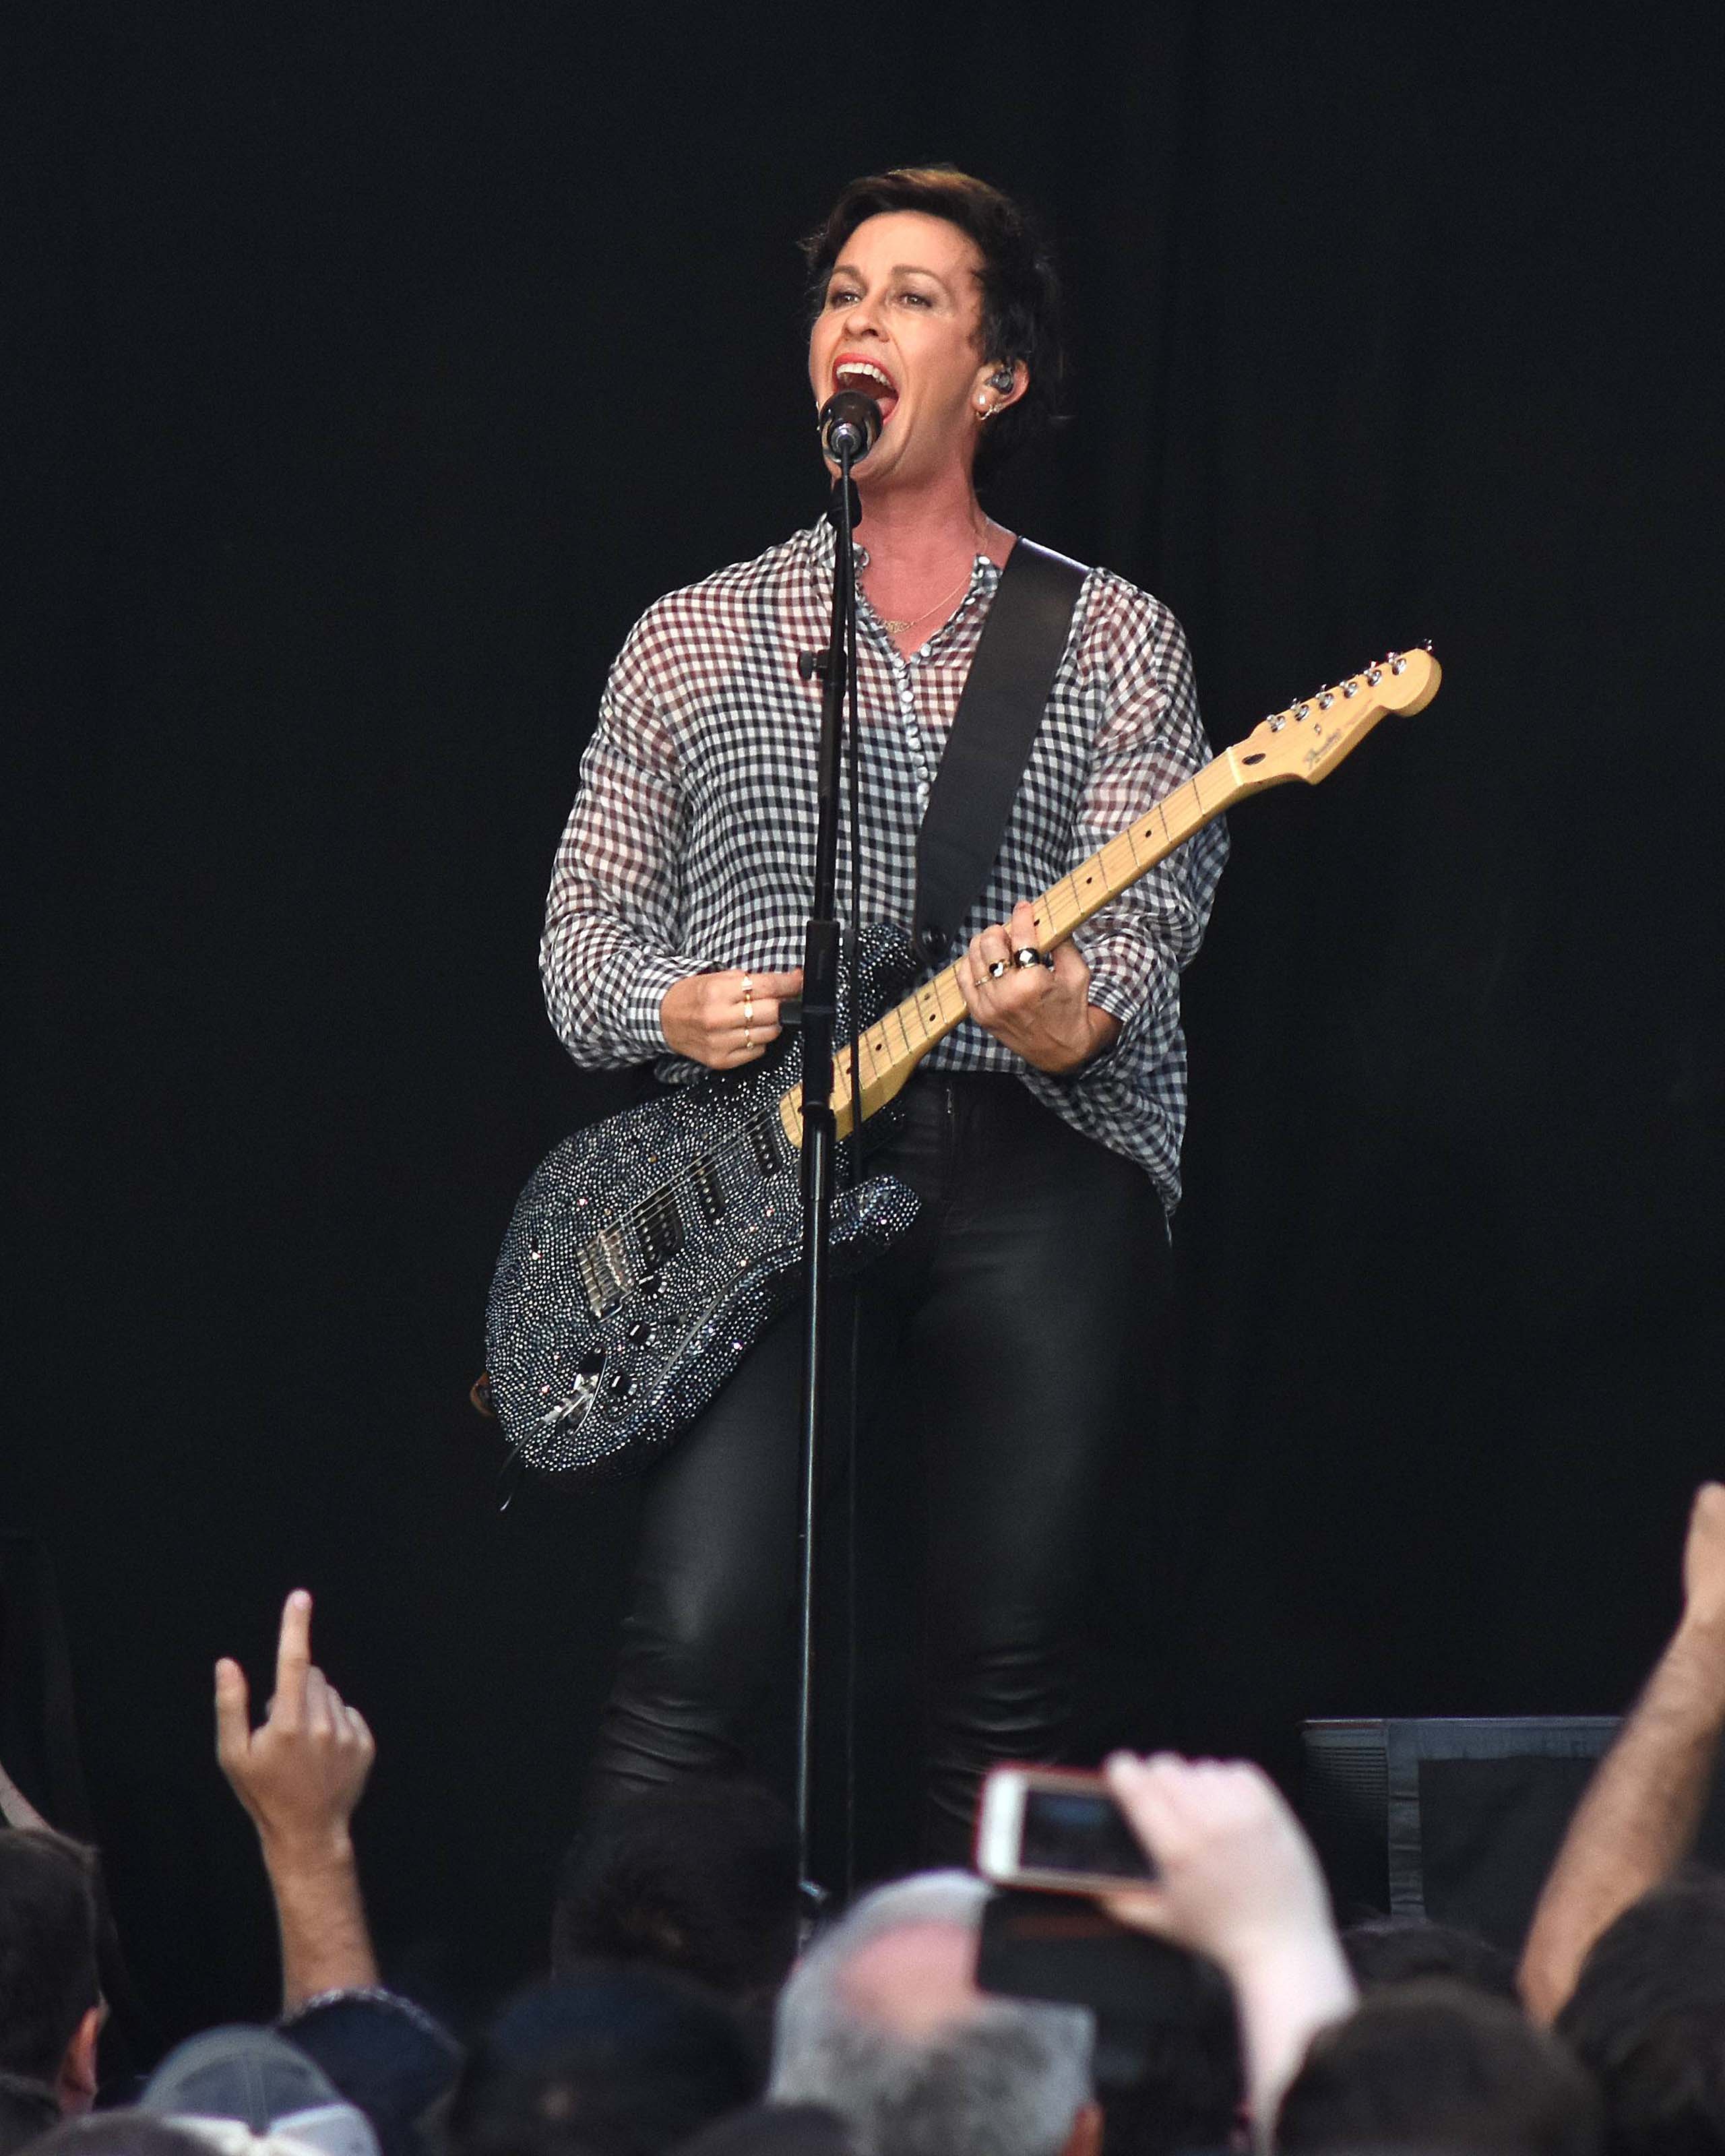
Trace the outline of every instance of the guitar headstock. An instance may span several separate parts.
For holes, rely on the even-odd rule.
[[[1394,653],[1356,674],[1267,717],[1228,753],[1250,788],[1296,779],[1317,783],[1390,711],[1418,712],[1435,696],[1442,671],[1428,648],[1405,653]]]

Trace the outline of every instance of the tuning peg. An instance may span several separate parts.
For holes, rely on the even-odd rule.
[[[1310,716],[1311,706],[1309,703],[1303,702],[1296,707],[1294,716],[1297,719],[1303,721]]]
[[[1375,686],[1382,680],[1383,670],[1380,666],[1374,665],[1367,670],[1365,678],[1368,685]]]

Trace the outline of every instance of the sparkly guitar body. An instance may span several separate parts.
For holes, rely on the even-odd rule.
[[[780,1112],[787,1087],[800,1085],[800,1036],[788,1031],[771,1055],[734,1074],[709,1074],[572,1134],[542,1162],[519,1198],[495,1274],[486,1312],[487,1368],[492,1399],[509,1438],[528,1465],[593,1481],[643,1467],[712,1400],[762,1333],[798,1292],[802,1245],[801,1154]],[[916,1198],[897,1178],[881,1173],[838,1189],[830,1229],[835,1266],[853,1267],[885,1250],[915,1219]],[[909,939],[886,926],[859,937],[857,1005],[872,1020],[913,972]],[[848,1022],[846,984],[840,981],[839,1038]]]
[[[799,1040],[789,1034],[773,1055],[735,1075],[707,1076],[571,1137],[542,1163],[519,1199],[495,1276],[486,1318],[490,1391],[509,1439],[529,1465],[594,1480],[644,1465],[715,1398],[757,1337],[797,1293],[801,1245]],[[1427,649],[1397,654],[1271,716],[1034,901],[1034,951],[1045,956],[1194,834],[1246,796],[1282,783],[1319,783],[1389,711],[1419,711],[1437,693],[1441,671]],[[861,1096],[853,1102],[850,1051],[834,1057],[833,1102],[839,1137],[888,1108],[921,1059],[968,1015],[956,963],[921,983],[889,1011],[886,999],[912,970],[909,940],[888,927],[860,939],[857,1004],[869,1019],[855,1045]],[[856,1264],[885,1249],[914,1219],[917,1201],[906,1185],[883,1173],[839,1191],[831,1228],[835,1260]]]

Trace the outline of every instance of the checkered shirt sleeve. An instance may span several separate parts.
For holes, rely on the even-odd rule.
[[[634,627],[611,672],[554,870],[541,956],[548,1011],[576,1061],[601,1066],[659,1057],[663,1075],[688,1075],[693,1067],[666,1054],[659,1005],[673,982],[706,969],[784,969],[798,963],[813,854],[819,688],[798,674],[797,654],[825,644],[833,538],[825,523],[656,603]],[[1116,575],[1090,572],[1003,844],[980,902],[960,930],[966,939],[1045,888],[1208,762],[1184,638],[1169,610]],[[932,1051],[932,1068],[1014,1073],[1076,1128],[1142,1164],[1170,1208],[1178,1201],[1187,1088],[1178,974],[1198,948],[1228,849],[1219,823],[1194,837],[1079,932],[1096,1003],[1122,1022],[1107,1053],[1065,1079],[1041,1075],[968,1020]],[[911,923],[916,835],[999,571],[978,555],[969,591],[950,622],[908,660],[898,653],[864,596],[858,608],[863,840],[859,917]],[[840,842],[840,902],[852,891],[847,829]]]

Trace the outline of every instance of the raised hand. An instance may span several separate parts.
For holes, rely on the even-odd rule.
[[[1294,1816],[1267,1775],[1250,1762],[1189,1761],[1167,1754],[1141,1762],[1122,1754],[1108,1763],[1108,1779],[1117,1800],[1158,1866],[1157,1886],[1111,1897],[1109,1906],[1121,1920],[1168,1938],[1230,1969],[1290,1933],[1329,1930],[1332,1920],[1327,1889],[1315,1854]]]
[[[1699,1486],[1692,1503],[1683,1561],[1684,1623],[1686,1629],[1725,1638],[1725,1485],[1709,1481]]]
[[[297,1589],[285,1603],[279,1635],[275,1692],[260,1727],[251,1727],[248,1685],[239,1663],[225,1657],[215,1665],[215,1700],[218,1762],[267,1846],[301,1856],[344,1856],[350,1852],[349,1820],[362,1796],[375,1757],[375,1742],[362,1715],[347,1704],[311,1659],[311,1596]]]
[[[1190,1762],[1168,1754],[1142,1762],[1122,1753],[1107,1763],[1108,1781],[1124,1813],[1158,1869],[1157,1885],[1106,1897],[1116,1917],[1210,1957],[1222,1967],[1236,1996],[1256,2147],[1267,2149],[1279,2102],[1317,2030],[1351,2010],[1358,1994],[1337,1937],[1321,1869],[1302,1830],[1267,1776],[1250,1763]]]
[[[660,1002],[660,1024],[671,1050],[714,1070],[729,1070],[757,1060],[780,1033],[780,1002],[799,994],[803,974],[800,967],[784,973],[747,973],[735,970],[694,975],[674,984]]]

